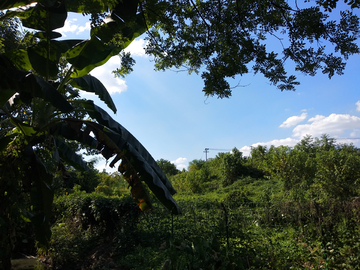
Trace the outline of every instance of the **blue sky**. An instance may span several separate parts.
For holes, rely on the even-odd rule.
[[[120,57],[114,57],[106,64],[93,70],[91,74],[101,80],[111,94],[118,110],[116,115],[107,110],[113,118],[130,131],[147,149],[156,160],[163,158],[172,162],[180,169],[187,168],[188,162],[197,159],[205,159],[204,148],[210,148],[207,158],[215,157],[220,152],[212,149],[231,149],[236,147],[247,156],[251,146],[261,145],[286,145],[293,146],[306,134],[318,137],[325,133],[337,139],[338,143],[351,143],[360,147],[360,63],[360,56],[354,56],[349,59],[344,75],[340,76],[336,75],[330,80],[324,75],[320,73],[313,77],[294,72],[294,67],[290,62],[287,66],[288,72],[296,75],[301,84],[295,91],[282,92],[272,85],[260,74],[248,74],[231,81],[234,86],[240,83],[241,87],[235,88],[230,99],[205,98],[202,91],[203,82],[200,76],[195,74],[189,75],[185,72],[173,70],[162,72],[154,72],[154,64],[151,57],[145,55],[143,48],[145,44],[142,36],[133,42],[128,48],[136,61],[133,72],[123,80],[114,78],[111,71],[119,67]],[[89,20],[79,15],[70,15],[64,28],[60,30],[64,38],[89,38]],[[93,95],[85,94],[86,98],[93,99],[96,104],[106,109],[106,105]],[[104,169],[105,160],[98,162],[98,169]],[[272,40],[269,45],[275,47],[282,46]]]

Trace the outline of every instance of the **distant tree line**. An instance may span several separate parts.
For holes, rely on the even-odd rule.
[[[189,163],[188,171],[172,175],[170,179],[178,191],[191,191],[195,193],[202,193],[221,186],[226,187],[241,179],[246,177],[267,179],[274,178],[281,180],[284,189],[293,199],[302,200],[312,199],[323,200],[327,198],[345,198],[359,195],[360,185],[360,149],[351,144],[340,144],[327,135],[323,135],[319,138],[314,138],[310,136],[306,136],[297,144],[293,147],[285,146],[272,146],[268,147],[260,145],[251,149],[250,157],[245,157],[236,147],[229,153],[220,153],[214,158],[207,161],[201,160],[194,160]]]

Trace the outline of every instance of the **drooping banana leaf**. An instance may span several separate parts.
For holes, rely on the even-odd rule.
[[[83,42],[78,44],[66,53],[65,56],[68,62],[72,64],[74,71],[70,77],[75,78],[81,77],[88,74],[92,70],[96,67],[100,66],[104,64],[113,56],[117,55],[122,49],[117,46],[110,44],[106,45],[95,36]]]
[[[85,161],[70,148],[64,141],[60,139],[55,137],[54,140],[57,149],[61,158],[67,162],[69,164],[75,168],[81,170],[85,170],[85,171],[89,170],[89,169]]]
[[[133,178],[140,177],[140,180],[145,182],[158,199],[174,214],[178,214],[182,212],[171,195],[175,193],[175,191],[166,177],[160,169],[156,172],[150,164],[156,163],[154,159],[148,154],[143,156],[128,142],[126,138],[121,135],[126,132],[119,133],[111,129],[104,125],[92,122],[73,119],[65,119],[67,120],[52,127],[51,133],[55,135],[60,135],[65,138],[78,141],[89,145],[89,141],[94,148],[96,142],[96,147],[107,160],[115,156],[116,161],[111,162],[113,166],[117,160],[121,159],[122,163],[126,165]],[[148,199],[136,197],[136,194],[143,197],[146,192],[141,189],[139,183],[133,193],[134,200],[138,202],[140,207],[145,208],[150,206]],[[147,150],[138,142],[137,148],[143,148],[142,154]],[[83,131],[79,123],[85,124],[87,128]],[[96,140],[90,136],[90,131],[95,135]],[[162,174],[163,180],[158,176]],[[129,183],[131,186],[137,182]]]
[[[182,212],[172,197],[172,195],[176,192],[164,174],[162,179],[158,176],[163,173],[159,167],[157,172],[150,164],[156,163],[154,159],[149,154],[144,156],[137,151],[138,149],[142,149],[142,153],[147,153],[146,149],[134,138],[137,142],[137,149],[132,146],[129,141],[120,134],[109,129],[105,126],[87,121],[86,125],[94,128],[93,132],[97,138],[97,140],[105,146],[102,151],[104,157],[108,159],[112,156],[119,155],[122,160],[127,162],[127,166],[133,167],[133,171],[136,171],[139,175],[142,182],[143,180],[163,205],[168,208],[173,214],[179,214]]]
[[[118,170],[129,184],[131,187],[131,194],[135,202],[139,207],[142,211],[148,211],[152,209],[152,205],[150,200],[146,189],[142,183],[137,172],[135,170],[131,165],[131,163],[123,156],[120,158],[122,159],[120,165],[118,166]]]
[[[132,145],[133,149],[137,151],[148,163],[154,172],[155,172],[172,195],[176,193],[176,192],[173,188],[165,175],[150,154],[142,145],[130,132],[117,122],[105,111],[99,107],[95,105],[92,101],[88,101],[83,103],[84,107],[91,117],[97,120],[101,124],[105,126],[119,134],[120,134],[122,139]]]
[[[67,100],[58,92],[56,88],[39,76],[31,75],[27,77],[35,78],[34,79],[31,83],[32,88],[30,88],[31,93],[37,94],[36,96],[40,97],[47,101],[49,101],[52,105],[58,109],[63,112],[70,112],[73,108]]]
[[[110,109],[115,113],[116,113],[116,107],[110,95],[107,90],[101,82],[96,78],[90,75],[86,75],[84,76],[79,78],[75,78],[71,81],[71,85],[74,87],[78,88],[85,91],[95,93],[101,100],[105,102]]]
[[[73,65],[74,71],[72,75],[73,78],[81,77],[89,73],[92,69],[105,63],[113,56],[118,54],[122,50],[126,48],[134,39],[142,34],[147,30],[146,23],[141,14],[136,14],[138,2],[137,0],[135,1],[119,1],[117,5],[110,15],[108,15],[101,25],[92,28],[90,38],[72,49],[66,55],[67,60]],[[118,14],[127,19],[126,23],[117,15]],[[132,2],[130,5],[124,3]]]

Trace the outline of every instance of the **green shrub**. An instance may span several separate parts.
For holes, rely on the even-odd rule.
[[[115,197],[106,197],[96,193],[88,194],[84,192],[75,192],[75,193],[58,197],[54,203],[54,210],[55,214],[52,229],[52,236],[48,256],[53,263],[53,266],[60,266],[70,269],[77,269],[83,267],[90,269],[82,265],[87,261],[91,261],[99,267],[99,260],[104,257],[110,257],[119,254],[124,254],[131,251],[134,246],[140,241],[136,236],[136,228],[140,210],[129,196],[125,196],[121,198]]]

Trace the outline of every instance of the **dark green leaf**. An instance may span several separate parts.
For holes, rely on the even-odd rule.
[[[32,66],[29,59],[27,50],[21,49],[16,50],[10,51],[5,54],[8,58],[18,70],[28,71],[32,69]]]
[[[105,64],[111,57],[118,54],[122,50],[116,46],[112,45],[104,45],[97,37],[92,37],[92,38],[83,42],[78,44],[67,52],[65,55],[67,59],[73,66],[74,72],[72,75],[73,78],[77,78],[86,75],[93,69],[98,66]]]
[[[89,170],[89,169],[86,163],[82,158],[82,157],[78,155],[63,141],[58,138],[54,138],[56,145],[61,157],[69,164],[75,168],[81,170]]]
[[[32,47],[28,48],[28,56],[33,69],[39,74],[44,77],[51,78],[55,78],[58,73],[58,64],[60,56],[57,49],[52,46],[48,46],[47,42],[43,41],[44,42],[40,42]]]
[[[121,125],[118,122],[114,121],[108,113],[99,107],[95,105],[91,100],[83,104],[89,115],[95,119],[101,124],[121,135],[121,138],[133,146],[135,150],[139,152],[142,157],[148,162],[151,167],[156,173],[161,180],[168,189],[171,194],[175,194],[176,192],[171,185],[167,178],[151,155],[137,139],[128,131]]]
[[[7,17],[14,17],[16,16],[23,20],[22,21],[23,26],[34,29],[48,32],[53,30],[59,28],[63,27],[67,16],[67,11],[65,7],[65,1],[61,1],[59,5],[55,5],[50,7],[46,7],[39,3],[35,6],[29,6],[26,8],[23,7],[15,10],[8,11],[6,14]]]
[[[42,32],[40,31],[36,33],[35,32],[34,37],[36,37],[42,40],[46,40],[49,36],[49,39],[54,39],[58,38],[62,36],[61,33],[52,31],[53,32],[48,33],[46,32]]]
[[[40,77],[36,76],[34,76],[35,80],[37,84],[33,87],[41,91],[42,95],[41,97],[48,101],[55,107],[58,109],[63,112],[70,112],[73,108],[65,98],[50,84]]]
[[[105,146],[102,151],[103,156],[107,159],[115,154],[120,154],[120,156],[126,158],[134,169],[139,173],[140,180],[144,181],[157,198],[174,214],[180,214],[181,210],[174,200],[171,195],[175,193],[175,191],[166,177],[158,166],[155,161],[141,144],[134,138],[137,143],[135,147],[129,143],[129,136],[123,136],[126,130],[124,128],[120,134],[101,125],[86,121],[86,125],[92,128],[92,130],[99,142]],[[140,154],[139,149],[143,149]],[[161,174],[163,178],[159,178]],[[156,166],[153,165],[155,162]]]
[[[37,132],[31,125],[24,123],[15,118],[11,118],[11,123],[15,126],[26,136],[32,136],[36,134]]]
[[[85,91],[94,93],[99,96],[100,99],[106,103],[111,110],[115,113],[116,113],[116,107],[110,95],[102,83],[96,78],[90,75],[85,75],[85,76],[78,78],[74,78],[71,83],[71,85],[75,87]]]

